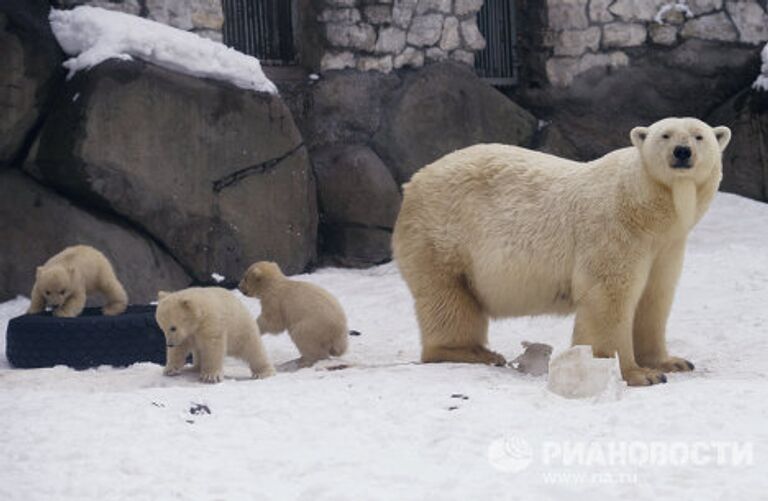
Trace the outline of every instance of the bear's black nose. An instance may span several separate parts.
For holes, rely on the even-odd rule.
[[[674,157],[679,160],[688,160],[691,156],[691,149],[686,146],[676,146],[673,152]]]

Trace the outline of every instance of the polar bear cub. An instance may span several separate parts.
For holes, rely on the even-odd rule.
[[[60,317],[75,317],[81,314],[85,306],[88,294],[96,292],[104,296],[107,302],[102,309],[104,315],[117,315],[125,312],[128,302],[128,298],[124,288],[118,279],[109,260],[100,252],[91,246],[77,245],[65,249],[51,258],[36,270],[36,278],[31,294],[31,303],[27,313],[34,314],[44,311],[47,306],[53,307],[53,315]]]
[[[167,359],[164,375],[177,375],[184,365],[189,354],[193,356],[194,370],[199,370],[201,381],[209,383],[221,382],[225,355],[233,356],[248,362],[254,378],[265,378],[274,375],[275,371],[266,354],[255,319],[237,297],[225,289],[216,287],[198,288],[185,289],[174,293],[159,292],[156,319],[164,333],[167,345]]]
[[[261,305],[261,314],[257,321],[262,332],[276,334],[286,330],[302,356],[298,360],[299,367],[309,367],[319,360],[334,356],[339,356],[346,352],[348,343],[348,333],[346,316],[339,302],[327,291],[313,284],[289,279],[284,275],[277,264],[272,262],[258,262],[249,267],[239,285],[239,289],[247,296],[259,298]]]
[[[517,147],[497,144],[476,145],[447,155],[418,171],[404,187],[404,200],[393,233],[394,256],[413,297],[421,333],[422,361],[504,364],[504,357],[486,348],[488,319],[514,316],[575,313],[573,345],[590,345],[596,357],[618,356],[623,377],[631,385],[648,385],[667,381],[664,372],[693,370],[693,363],[667,354],[666,325],[682,266],[687,233],[704,214],[718,188],[722,175],[722,153],[732,136],[728,127],[714,127],[694,118],[670,118],[630,131],[631,147],[617,150],[591,162],[581,163]]]

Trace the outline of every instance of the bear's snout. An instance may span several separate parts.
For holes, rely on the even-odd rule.
[[[690,147],[686,146],[676,146],[673,151],[673,155],[675,159],[675,163],[673,165],[674,168],[690,168],[691,166],[690,160],[692,153]]]

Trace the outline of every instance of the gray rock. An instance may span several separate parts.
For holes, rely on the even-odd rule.
[[[718,13],[690,20],[686,22],[681,31],[682,38],[697,38],[710,40],[733,41],[738,40],[739,35],[733,24],[725,13]]]
[[[461,42],[459,32],[459,20],[455,17],[450,16],[445,18],[443,26],[442,36],[441,37],[439,47],[445,51],[450,51],[459,47]]]
[[[434,64],[405,77],[404,82],[387,100],[390,105],[382,109],[382,122],[374,136],[374,149],[391,169],[398,184],[406,182],[417,169],[456,149],[483,142],[497,142],[520,145],[528,145],[536,127],[535,118],[495,89],[479,79],[472,69],[462,64],[447,62]]]
[[[649,28],[649,34],[653,43],[666,46],[673,45],[677,42],[678,32],[677,27],[669,25],[661,25],[653,23]]]
[[[152,20],[184,30],[190,30],[193,28],[191,3],[186,0],[144,0],[148,13],[147,17]]]
[[[377,71],[383,73],[389,73],[393,67],[393,60],[391,54],[386,56],[376,57],[360,57],[357,62],[357,69],[364,72],[369,71]]]
[[[462,50],[456,50],[450,53],[450,58],[453,60],[473,67],[474,65],[475,56],[473,52]]]
[[[482,50],[486,47],[486,42],[477,25],[477,21],[474,17],[461,22],[461,34],[466,48],[473,50]]]
[[[727,10],[739,33],[739,40],[746,43],[757,44],[768,40],[768,15],[760,4],[755,1],[735,0],[728,0],[726,3]]]
[[[333,46],[343,48],[357,49],[369,52],[373,50],[376,42],[376,31],[370,24],[359,24],[351,25],[344,23],[329,23],[325,25],[326,31],[326,37],[329,43]]]
[[[352,24],[361,20],[361,15],[359,10],[355,8],[342,8],[340,9],[324,9],[318,17],[318,20],[327,23],[347,23]]]
[[[0,254],[0,301],[8,300],[20,294],[28,297],[35,279],[35,268],[68,245],[85,244],[98,248],[112,261],[117,275],[126,288],[131,303],[145,303],[156,300],[157,290],[174,290],[188,286],[191,280],[178,263],[155,243],[140,232],[110,217],[77,207],[52,191],[43,187],[18,171],[0,172],[0,232],[3,236],[3,250]]]
[[[423,51],[408,46],[402,53],[394,58],[394,68],[398,69],[404,67],[409,66],[415,68],[423,67],[425,58]]]
[[[629,47],[642,45],[645,41],[647,37],[647,32],[645,26],[641,24],[629,23],[611,23],[603,26],[603,46],[610,48],[613,47]]]
[[[380,29],[374,52],[379,53],[399,54],[405,48],[406,42],[406,35],[405,31],[395,27],[386,27]]]
[[[590,25],[587,16],[587,4],[588,0],[547,0],[547,6],[549,14],[549,27],[551,30],[558,31],[569,29],[585,29]]]
[[[661,7],[666,4],[671,3],[669,0],[616,0],[609,8],[610,12],[618,16],[623,20],[628,21],[652,21]]]
[[[315,257],[317,215],[314,183],[308,158],[299,133],[286,106],[278,96],[242,90],[220,82],[193,78],[140,62],[108,61],[86,72],[78,73],[65,87],[46,122],[26,169],[67,195],[116,213],[153,236],[198,280],[206,280],[213,271],[226,276],[238,276],[251,262],[262,259],[275,260],[289,273],[302,272]]]
[[[404,29],[410,26],[414,13],[417,0],[395,0],[393,6],[392,11],[393,23],[397,26]]]
[[[311,88],[311,96],[306,105],[298,106],[302,110],[296,119],[311,152],[318,147],[335,143],[366,143],[380,126],[384,112],[384,99],[401,82],[395,74],[388,75],[372,72],[344,71],[327,74]]]
[[[484,0],[456,0],[455,2],[454,13],[459,16],[463,16],[475,13],[479,11],[483,7]]]
[[[707,13],[722,9],[723,5],[723,0],[688,0],[687,4],[694,16],[696,16]]]
[[[614,20],[614,16],[608,9],[613,0],[591,0],[589,4],[589,19],[595,22],[609,22]]]
[[[354,53],[349,51],[345,51],[343,52],[327,52],[323,55],[323,59],[321,61],[321,68],[323,71],[338,70],[355,67],[356,65],[356,59]]]
[[[723,156],[723,179],[721,185],[721,190],[734,193],[768,203],[768,153],[766,149],[766,138],[768,138],[768,93],[746,89],[734,96],[719,107],[706,119],[711,126],[725,125],[731,128],[732,139]]]
[[[0,167],[19,161],[29,135],[40,118],[55,87],[65,77],[61,66],[63,55],[50,29],[48,22],[49,2],[41,0],[9,0],[0,4],[0,75]]]
[[[364,7],[364,13],[366,21],[375,25],[388,23],[392,23],[392,7],[388,5],[373,5]]]
[[[425,52],[426,59],[431,62],[436,62],[445,61],[448,57],[448,53],[440,48],[438,47],[429,47]]]
[[[554,54],[558,56],[578,56],[589,50],[596,51],[600,45],[601,33],[600,28],[595,26],[584,30],[565,30],[558,33],[557,38],[557,42],[554,48]]]
[[[608,71],[601,67],[595,67],[576,76],[570,87],[539,92],[529,91],[520,96],[520,102],[528,109],[549,110],[539,115],[553,122],[568,141],[578,149],[578,160],[591,160],[618,148],[630,146],[629,132],[634,126],[647,125],[667,116],[704,116],[724,101],[750,84],[758,70],[757,50],[692,39],[664,51],[651,50],[638,53],[630,66],[615,67]]]
[[[384,163],[371,149],[363,145],[335,145],[315,151],[312,156],[316,175],[321,213],[320,238],[325,255],[333,257],[335,261],[356,265],[375,264],[391,259],[389,237],[400,207],[401,199],[398,187]]]
[[[416,12],[419,16],[428,12],[436,12],[447,13],[451,12],[451,8],[452,0],[419,0],[416,8]]]
[[[408,43],[417,47],[431,46],[436,44],[440,39],[442,33],[443,23],[443,16],[440,14],[429,14],[422,16],[418,16],[413,19],[407,37]]]

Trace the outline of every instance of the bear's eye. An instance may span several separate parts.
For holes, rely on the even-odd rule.
[[[177,330],[175,326],[171,326],[170,329],[171,332],[176,332],[176,330]]]
[[[50,291],[47,291],[46,289],[45,294],[46,295],[50,295]]]
[[[696,135],[695,138],[697,141],[701,141],[703,140],[703,136],[701,135]]]
[[[66,293],[66,289],[62,289],[60,292],[61,295],[62,293],[62,295]]]
[[[665,133],[665,134],[662,135],[662,138],[665,139],[669,139],[670,137],[670,135]]]

